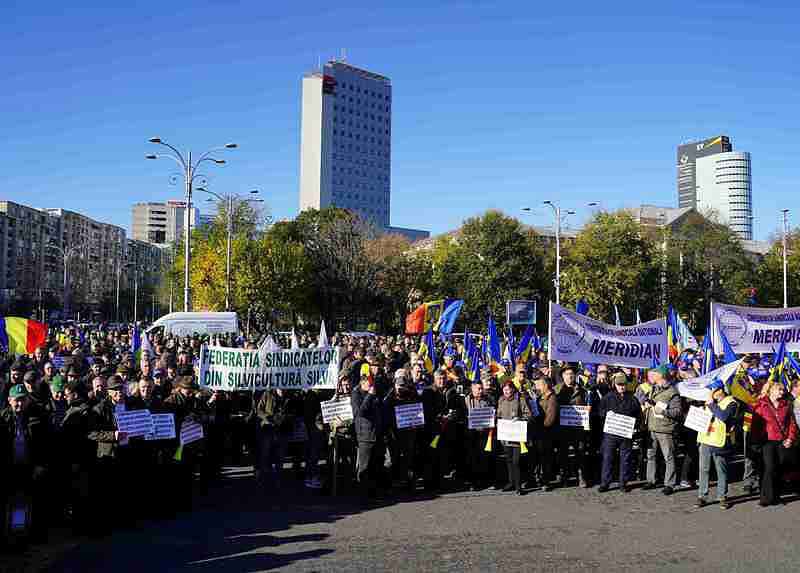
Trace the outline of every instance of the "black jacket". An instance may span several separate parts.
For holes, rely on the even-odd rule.
[[[626,391],[621,395],[613,390],[605,395],[600,401],[598,409],[598,417],[604,422],[607,413],[611,412],[636,418],[638,423],[641,416],[641,409],[638,401],[632,392]]]
[[[51,460],[52,434],[49,418],[31,402],[22,418],[23,430],[27,445],[27,458],[30,466],[48,466]],[[16,415],[10,406],[0,412],[0,475],[9,475],[4,471],[14,463],[14,443],[16,435]]]
[[[384,406],[380,397],[376,394],[371,394],[361,389],[359,385],[353,390],[351,399],[354,417],[354,425],[358,442],[376,442],[383,437],[386,425]]]

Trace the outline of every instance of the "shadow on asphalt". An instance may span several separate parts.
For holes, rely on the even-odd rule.
[[[116,531],[100,539],[84,539],[46,570],[50,573],[95,572],[134,573],[153,573],[157,571],[179,571],[250,572],[274,570],[333,553],[334,549],[317,547],[329,537],[326,526],[349,516],[393,505],[430,499],[438,496],[423,492],[410,492],[369,500],[357,496],[351,488],[334,498],[317,491],[305,489],[301,481],[292,480],[278,491],[260,491],[250,471],[243,468],[231,468],[207,493],[195,495],[193,511],[179,514],[173,519],[143,521],[128,529]],[[294,526],[320,525],[320,533],[289,535]]]

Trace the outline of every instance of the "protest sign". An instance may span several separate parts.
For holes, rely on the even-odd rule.
[[[423,405],[420,403],[415,403],[411,404],[401,405],[395,407],[395,414],[398,429],[412,428],[424,426],[424,416]]]
[[[180,435],[180,445],[186,445],[202,439],[204,436],[202,424],[189,420],[185,420],[182,425]]]
[[[507,324],[512,326],[517,325],[536,325],[536,300],[509,300],[507,303]]]
[[[708,431],[713,418],[712,412],[708,409],[695,406],[691,406],[684,423],[684,426],[700,433]]]
[[[609,412],[606,416],[605,426],[603,431],[608,434],[630,439],[632,438],[636,422],[636,418],[629,416]]]
[[[668,361],[668,351],[665,318],[630,326],[615,326],[595,320],[550,302],[550,318],[548,334],[548,355],[550,360],[560,360],[570,362],[595,363],[642,368],[650,368],[655,360],[658,364]]]
[[[276,388],[301,390],[306,389],[335,389],[338,380],[339,364],[339,347],[315,348],[299,348],[291,350],[273,349],[265,347],[255,350],[250,350],[204,345],[201,349],[199,364],[201,387],[210,389],[231,391],[242,390],[254,391]]]
[[[515,443],[527,441],[527,432],[528,424],[524,421],[514,421],[506,419],[498,419],[496,423],[497,427],[497,439],[501,441],[513,442]]]
[[[492,428],[496,425],[494,423],[495,409],[491,407],[483,407],[479,408],[470,408],[468,412],[468,429],[472,430],[477,429],[487,429]]]
[[[152,414],[153,428],[153,432],[145,436],[145,440],[151,440],[174,439],[176,436],[174,414],[170,413],[165,414]]]
[[[680,381],[675,384],[675,388],[681,396],[691,400],[703,402],[707,401],[710,396],[710,391],[705,387],[709,384],[716,378],[726,382],[732,377],[739,368],[742,360],[738,360],[698,377]]]
[[[590,422],[589,418],[590,406],[565,405],[560,407],[560,425],[566,427],[578,427],[586,430],[590,429]]]
[[[711,332],[714,348],[719,352],[723,350],[722,333],[726,337],[732,348],[737,354],[754,353],[767,353],[774,352],[784,340],[788,352],[800,351],[800,307],[782,308],[770,308],[727,305],[711,301]]]
[[[340,398],[321,403],[321,407],[323,422],[328,425],[337,419],[344,421],[353,420],[353,412],[350,396],[345,396]]]
[[[145,409],[143,410],[121,411],[114,412],[118,431],[123,432],[129,437],[133,437],[144,436],[153,432],[153,423],[150,411]]]

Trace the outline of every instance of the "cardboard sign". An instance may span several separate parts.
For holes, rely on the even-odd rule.
[[[204,437],[203,428],[201,424],[193,421],[185,421],[182,425],[180,435],[180,444],[183,446],[192,443],[201,439]]]
[[[705,433],[710,427],[712,422],[713,416],[712,412],[708,409],[695,406],[691,406],[687,415],[684,426],[699,433]]]
[[[153,423],[151,414],[149,410],[116,411],[114,415],[117,423],[117,429],[121,432],[126,433],[129,438],[132,437],[145,436],[153,432]]]
[[[479,408],[471,408],[468,412],[468,429],[473,430],[478,430],[494,428],[495,426],[495,409],[491,407],[483,407]]]
[[[398,429],[402,429],[420,427],[424,426],[425,421],[424,418],[423,405],[420,403],[416,403],[412,404],[408,404],[395,407],[395,414]]]
[[[527,441],[527,435],[528,423],[524,421],[515,421],[504,419],[497,419],[497,440],[518,443]]]
[[[154,432],[145,436],[145,440],[153,440],[174,439],[176,436],[174,414],[168,413],[166,414],[153,414],[152,416]]]
[[[606,416],[605,426],[603,431],[608,434],[628,439],[632,439],[636,422],[636,418],[629,416],[609,412]]]
[[[347,396],[321,403],[321,409],[323,421],[325,424],[329,424],[337,419],[341,421],[353,420],[354,417],[352,408],[351,399],[348,395]]]
[[[566,405],[560,407],[560,426],[565,427],[572,427],[581,428],[584,430],[590,430],[590,420],[589,416],[590,410],[589,406]]]

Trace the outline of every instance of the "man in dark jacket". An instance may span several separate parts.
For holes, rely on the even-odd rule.
[[[59,450],[63,450],[59,460],[66,475],[64,483],[68,486],[65,504],[67,516],[71,517],[72,525],[77,532],[84,532],[88,526],[89,494],[89,476],[96,454],[96,444],[88,438],[90,409],[86,400],[79,395],[80,385],[76,382],[71,382],[64,385],[64,396],[67,403],[67,408],[60,426]]]
[[[426,488],[430,490],[437,489],[441,486],[441,478],[450,471],[451,458],[459,440],[465,413],[464,398],[458,394],[455,387],[451,385],[444,370],[440,368],[434,373],[433,384],[423,391],[422,398],[425,422],[425,433],[426,447],[428,459],[426,481]]]
[[[633,467],[631,456],[632,452],[632,439],[604,433],[602,448],[602,467],[601,484],[597,491],[602,492],[608,491],[612,478],[612,472],[614,456],[619,449],[620,461],[619,465],[620,477],[620,487],[623,492],[628,493],[631,489],[627,484],[632,479]],[[605,395],[600,402],[597,414],[604,425],[607,414],[613,413],[634,418],[638,421],[640,417],[640,406],[633,394],[627,388],[628,380],[624,372],[617,372],[612,377],[612,390]]]
[[[377,393],[377,389],[365,367],[359,384],[353,391],[351,399],[354,417],[354,423],[358,447],[358,480],[368,496],[374,496],[379,482],[384,460],[384,449],[385,415],[382,402]]]
[[[472,491],[478,491],[485,488],[489,483],[494,481],[490,474],[490,468],[494,468],[492,463],[494,446],[493,431],[486,429],[468,429],[466,435],[467,465]],[[470,395],[465,398],[466,414],[467,421],[472,410],[478,408],[496,408],[496,401],[484,395],[484,389],[481,379],[476,377],[472,382]]]
[[[585,452],[589,435],[583,428],[560,426],[558,432],[559,465],[561,473],[561,487],[566,486],[571,473],[568,456],[570,448],[574,449],[577,478],[580,487],[589,487],[588,480],[589,473],[587,468]],[[587,406],[586,390],[578,384],[575,367],[568,365],[561,370],[562,383],[555,390],[558,406]]]
[[[4,510],[9,509],[12,515],[23,513],[26,507],[30,510],[30,531],[33,539],[37,541],[45,541],[47,529],[46,482],[47,471],[51,460],[51,431],[48,416],[31,401],[28,391],[23,384],[16,384],[10,388],[8,398],[9,406],[0,412],[0,473],[3,477],[4,488],[0,488],[0,501]],[[7,511],[3,511],[3,516],[8,515]]]

